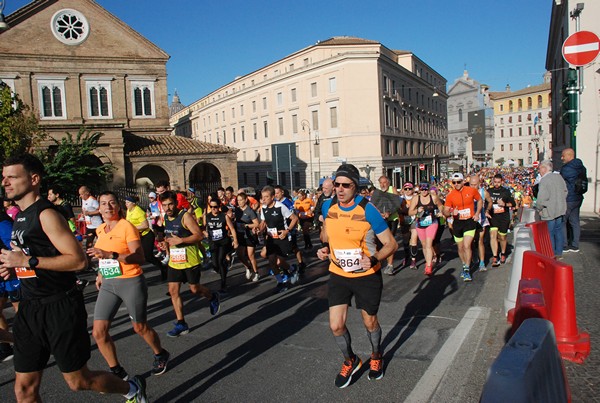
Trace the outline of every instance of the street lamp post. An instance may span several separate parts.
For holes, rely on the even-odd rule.
[[[310,124],[308,120],[304,119],[301,122],[303,133],[307,128],[309,137],[308,141],[309,149],[310,175],[311,190],[312,189],[314,189],[314,180],[312,156],[312,141]]]
[[[5,21],[5,17],[3,13],[5,6],[5,0],[0,0],[0,31],[3,31],[8,29],[9,27],[7,23]]]

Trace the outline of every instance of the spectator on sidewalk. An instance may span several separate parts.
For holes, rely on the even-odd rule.
[[[553,174],[553,164],[551,160],[543,160],[539,166],[539,170],[541,177],[536,205],[536,207],[540,214],[540,218],[547,222],[548,228],[555,257],[558,259],[562,258],[564,244],[563,225],[565,213],[567,209],[567,204],[566,199],[568,191],[564,179],[558,174]]]
[[[575,157],[575,151],[571,148],[567,148],[562,151],[561,158],[564,164],[561,169],[560,173],[566,184],[568,192],[566,200],[567,206],[563,228],[563,234],[565,241],[563,252],[579,252],[580,226],[580,210],[583,200],[583,195],[587,189],[587,171],[581,160]]]

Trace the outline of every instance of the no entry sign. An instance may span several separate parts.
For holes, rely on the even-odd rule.
[[[589,64],[596,58],[600,51],[600,40],[595,33],[588,31],[579,31],[569,36],[565,41],[562,48],[562,53],[565,60],[572,65],[577,66],[583,66]]]

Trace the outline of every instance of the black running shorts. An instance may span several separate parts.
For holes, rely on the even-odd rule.
[[[200,280],[201,274],[200,266],[195,266],[190,268],[184,269],[175,269],[169,266],[167,273],[167,282],[187,283],[190,284],[199,284]]]
[[[43,302],[43,300],[21,300],[13,326],[13,330],[15,338],[14,353],[14,367],[16,372],[24,373],[41,371],[45,368],[50,356],[52,354],[61,372],[66,373],[73,372],[81,369],[90,358],[90,339],[87,329],[87,314],[81,291],[69,291],[69,297],[65,294],[52,297],[54,300],[50,302]]]
[[[292,254],[294,249],[292,243],[286,239],[280,240],[282,239],[274,239],[270,237],[266,239],[265,243],[267,250],[267,256],[275,255],[283,257],[286,257]]]
[[[370,315],[376,315],[380,304],[383,286],[381,271],[379,270],[371,275],[354,278],[344,277],[330,272],[330,278],[328,284],[328,298],[330,307],[340,305],[351,305],[351,300],[354,295],[357,310],[362,309]]]

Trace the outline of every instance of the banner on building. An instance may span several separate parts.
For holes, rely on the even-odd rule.
[[[471,136],[472,146],[472,151],[486,151],[485,121],[485,110],[481,109],[476,111],[468,112],[468,135]]]

